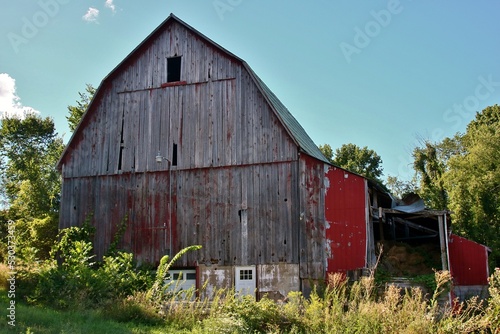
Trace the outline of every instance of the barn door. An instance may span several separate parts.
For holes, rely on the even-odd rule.
[[[235,268],[235,289],[238,295],[242,296],[243,295],[248,295],[255,296],[256,284],[256,266],[240,266]]]

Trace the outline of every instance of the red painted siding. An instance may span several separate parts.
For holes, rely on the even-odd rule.
[[[365,179],[356,175],[335,167],[331,167],[326,174],[327,182],[325,203],[325,207],[327,250],[327,273],[336,272],[343,272],[363,268],[366,266],[366,245],[367,241],[366,228],[366,192]]]
[[[488,248],[485,246],[461,237],[451,234],[449,241],[449,253],[450,269],[453,279],[454,285],[487,285],[489,273],[488,268]]]

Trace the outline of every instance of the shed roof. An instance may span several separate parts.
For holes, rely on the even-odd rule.
[[[138,53],[149,44],[150,41],[154,39],[156,35],[172,22],[177,22],[207,42],[227,55],[240,62],[249,73],[252,79],[289,134],[301,151],[325,163],[329,163],[317,146],[309,136],[304,129],[284,105],[269,88],[256,74],[245,61],[224,48],[207,37],[171,13],[153,32],[149,35],[102,80],[80,123],[75,130],[56,167],[61,168],[63,162],[71,146],[73,139],[77,134],[93,108],[94,101],[98,100],[103,93],[108,82]]]

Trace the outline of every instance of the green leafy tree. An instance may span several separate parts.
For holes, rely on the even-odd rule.
[[[96,91],[96,89],[90,84],[86,84],[85,92],[79,92],[80,100],[76,102],[76,106],[68,106],[69,115],[66,117],[68,121],[69,127],[73,133],[81,120],[83,115],[85,112]]]
[[[448,192],[444,182],[444,175],[449,170],[448,163],[449,159],[454,156],[463,152],[462,136],[458,134],[451,138],[446,138],[442,141],[438,143],[433,143],[429,141],[423,141],[422,147],[416,147],[413,152],[415,176],[415,182],[419,185],[416,192],[422,197],[428,208],[443,210],[448,208]]]
[[[57,212],[59,207],[60,177],[55,167],[63,148],[62,139],[57,136],[53,120],[49,118],[42,118],[31,113],[25,119],[13,118],[6,118],[1,121],[0,133],[1,181],[3,194],[8,200],[10,211],[14,210],[17,214],[26,218],[40,217],[49,213]]]
[[[424,200],[427,206],[434,209],[445,209],[447,205],[447,193],[444,187],[443,180],[443,175],[445,171],[445,166],[443,161],[439,159],[439,156],[437,147],[429,142],[426,142],[424,147],[415,148],[413,152],[414,166],[420,185],[418,193]]]
[[[61,181],[55,166],[63,149],[62,139],[57,136],[53,120],[49,118],[42,118],[34,114],[28,114],[25,119],[15,118],[2,118],[0,129],[0,179],[2,195],[7,201],[6,217],[16,222],[17,241],[20,249],[19,255],[32,258],[35,254],[46,258],[57,233],[60,191]]]
[[[323,145],[319,145],[318,148],[329,162],[333,163],[333,153],[334,153],[332,148],[329,144],[325,144]]]
[[[340,149],[336,149],[332,161],[332,163],[342,168],[374,180],[378,181],[383,172],[383,168],[381,167],[382,161],[381,157],[373,150],[367,148],[366,146],[362,148],[354,144],[351,143],[342,145]]]
[[[465,235],[473,240],[488,245],[494,251],[491,258],[494,265],[498,266],[500,262],[500,107],[496,105],[486,108],[481,112],[476,114],[476,118],[470,122],[465,133],[461,138],[462,149],[455,155],[449,158],[447,171],[444,177],[444,185],[448,192],[450,209],[452,210],[453,226],[455,233]]]

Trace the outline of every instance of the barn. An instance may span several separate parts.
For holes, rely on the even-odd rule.
[[[266,294],[273,298],[283,298],[290,291],[308,291],[331,272],[353,273],[369,267],[375,263],[375,245],[387,228],[382,207],[392,209],[390,198],[369,180],[330,164],[299,123],[246,62],[214,42],[172,14],[103,79],[79,125],[74,132],[58,164],[63,180],[60,214],[60,228],[80,225],[88,218],[96,229],[94,247],[98,259],[104,255],[122,226],[126,229],[119,242],[119,248],[132,252],[139,263],[158,264],[163,255],[172,255],[189,245],[202,245],[202,249],[185,255],[179,260],[174,277],[182,272],[190,285],[205,286],[208,295],[216,288],[232,288],[259,296]]]

